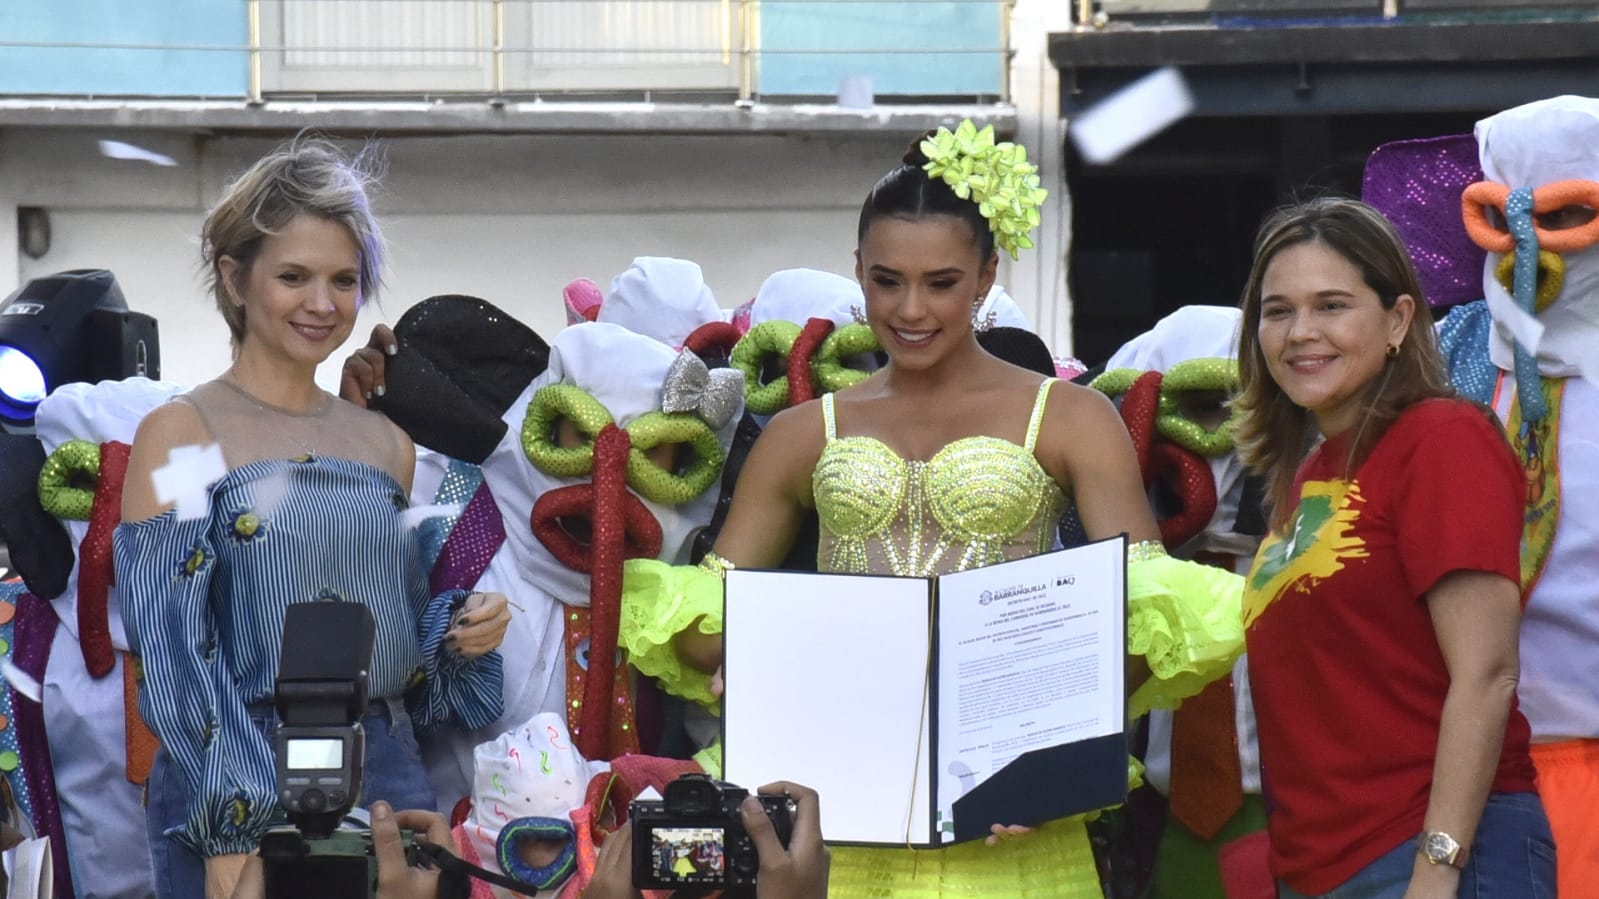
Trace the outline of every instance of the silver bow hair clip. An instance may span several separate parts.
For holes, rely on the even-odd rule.
[[[712,370],[693,352],[685,350],[680,352],[669,368],[663,383],[661,409],[667,413],[688,412],[695,414],[716,430],[723,428],[736,414],[743,399],[744,381],[743,373],[737,369],[723,368]]]

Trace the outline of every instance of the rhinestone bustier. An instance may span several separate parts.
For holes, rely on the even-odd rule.
[[[820,523],[818,566],[821,571],[927,576],[974,568],[1050,550],[1066,500],[1055,480],[1038,464],[1033,451],[1051,380],[1040,385],[1023,445],[988,436],[966,437],[946,445],[927,461],[904,460],[880,440],[866,436],[837,437],[831,393],[822,399],[827,440],[813,475],[813,493]]]

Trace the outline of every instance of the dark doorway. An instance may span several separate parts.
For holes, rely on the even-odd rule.
[[[1264,216],[1279,204],[1331,192],[1359,197],[1364,162],[1375,148],[1389,141],[1470,132],[1476,121],[1497,110],[1440,114],[1189,118],[1110,165],[1092,166],[1077,158],[1068,141],[1067,177],[1072,196],[1073,236],[1068,270],[1074,307],[1074,349],[1090,366],[1101,365],[1118,347],[1179,307],[1193,304],[1234,305],[1249,271],[1254,234]]]

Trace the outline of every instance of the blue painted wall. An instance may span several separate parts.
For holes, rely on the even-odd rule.
[[[155,50],[17,47],[0,45],[0,94],[189,96],[242,97],[248,90],[248,54],[242,51],[198,50]],[[0,42],[156,44],[243,47],[248,44],[247,6],[244,0],[0,0]]]
[[[1006,4],[981,0],[911,0],[907,2],[830,2],[819,0],[765,0],[760,3],[761,49],[758,90],[763,95],[834,95],[847,75],[870,75],[877,95],[998,95],[1003,87],[1002,18]],[[911,53],[823,52],[816,51],[915,50]]]

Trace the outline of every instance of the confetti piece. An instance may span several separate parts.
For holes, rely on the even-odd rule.
[[[419,527],[428,519],[458,517],[464,511],[464,504],[455,503],[453,504],[434,504],[413,506],[403,511],[400,516],[401,526],[403,530],[410,530]]]
[[[39,682],[14,665],[9,659],[0,660],[0,676],[15,690],[35,703],[40,703],[42,699],[42,688]]]
[[[1190,113],[1194,107],[1194,100],[1185,80],[1176,68],[1166,66],[1119,90],[1069,122],[1069,132],[1083,157],[1090,163],[1104,164],[1112,161]]]
[[[146,162],[163,167],[174,167],[179,164],[171,157],[126,142],[110,140],[99,140],[99,148],[102,155],[114,159]]]
[[[159,502],[175,504],[177,520],[191,520],[206,517],[210,486],[224,476],[227,470],[220,446],[216,443],[201,447],[193,446],[182,446],[171,449],[167,466],[152,472],[152,483]]]

